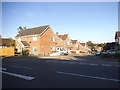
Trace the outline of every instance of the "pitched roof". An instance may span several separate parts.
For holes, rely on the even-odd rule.
[[[58,35],[58,37],[62,39],[62,35]]]
[[[31,46],[25,41],[21,41],[21,43],[25,46]]]
[[[72,42],[72,44],[76,44],[77,40],[71,40]]]
[[[79,43],[83,46],[85,46],[85,43]]]
[[[68,34],[64,34],[62,37],[63,41],[64,39],[65,41],[68,36]]]
[[[120,31],[117,31],[115,35],[115,39],[118,37],[120,37]]]
[[[59,35],[57,36],[63,40],[67,40],[66,39],[68,36],[68,34],[63,34],[65,35]]]
[[[44,25],[46,26],[37,27],[24,30],[19,32],[19,33],[16,37],[29,35],[40,34],[44,32],[49,26],[50,25]]]
[[[10,46],[10,42],[13,41],[9,38],[1,38],[1,41],[0,46]]]

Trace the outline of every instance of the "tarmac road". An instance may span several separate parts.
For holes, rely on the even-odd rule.
[[[77,56],[75,60],[69,59],[70,60],[52,59],[46,58],[48,59],[43,59],[35,57],[13,57],[3,58],[2,61],[2,68],[0,72],[1,74],[2,72],[2,86],[3,90],[5,88],[118,88],[119,85],[120,87],[120,78],[117,76],[120,76],[119,70],[120,66],[117,62],[113,62],[108,60],[102,60],[104,59],[99,56],[90,55],[86,56]]]

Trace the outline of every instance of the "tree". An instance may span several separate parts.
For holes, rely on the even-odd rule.
[[[97,45],[100,47],[104,47],[105,45],[106,44],[101,44],[103,43]]]
[[[93,41],[90,41],[86,42],[86,43],[89,48],[91,48],[91,50],[93,50],[95,45],[91,42]]]
[[[13,40],[10,42],[10,46],[15,47],[15,40]]]
[[[21,33],[19,32],[23,31],[23,29],[20,25],[17,30],[18,30],[18,33]]]

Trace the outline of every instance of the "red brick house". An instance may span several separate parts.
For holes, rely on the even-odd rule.
[[[91,51],[89,47],[87,47],[86,43],[80,43],[81,48],[80,46],[80,52],[87,53],[89,52],[87,51]]]
[[[61,51],[63,48],[63,43],[64,45],[62,38],[59,37],[59,33],[57,32],[56,31],[55,37],[56,47],[56,51]]]
[[[58,35],[62,40],[62,48],[68,52],[70,54],[71,54],[72,44],[70,37],[68,34],[63,34],[65,35]]]
[[[94,47],[97,52],[101,52],[103,48],[99,46],[94,46]]]
[[[49,25],[44,25],[46,26],[42,26],[33,28],[26,29],[26,27],[23,31],[19,32],[19,33],[15,38],[16,43],[16,47],[18,50],[18,52],[22,52],[24,50],[28,50],[30,54],[37,55],[48,55],[52,53],[54,51],[55,51],[56,42],[55,41],[55,37],[54,33]]]
[[[72,42],[72,53],[75,53],[73,54],[78,53],[80,52],[80,46],[78,40],[71,40]]]

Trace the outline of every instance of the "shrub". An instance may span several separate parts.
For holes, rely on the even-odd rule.
[[[28,56],[29,55],[29,51],[27,50],[23,50],[22,53],[23,56]]]

